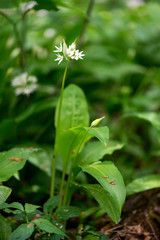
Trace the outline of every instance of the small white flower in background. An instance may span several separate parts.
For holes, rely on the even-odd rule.
[[[36,90],[38,86],[37,82],[37,78],[34,76],[29,76],[26,72],[14,78],[11,83],[12,87],[16,88],[15,89],[15,93],[17,96],[22,94],[24,95],[28,95],[35,91]]]
[[[44,33],[44,37],[49,38],[51,38],[55,35],[56,31],[54,29],[50,28],[46,29]]]
[[[144,1],[142,0],[128,0],[127,2],[127,6],[130,7],[136,8],[137,7],[144,5]]]
[[[83,56],[85,56],[85,54],[83,54],[83,51],[79,52],[80,51],[76,49],[76,45],[74,41],[68,48],[65,42],[64,40],[63,42],[63,46],[61,42],[59,47],[55,46],[56,50],[53,51],[59,54],[56,54],[57,55],[57,59],[56,57],[55,61],[59,61],[58,64],[60,64],[65,57],[66,60],[73,59],[77,60],[79,59],[83,59]],[[60,54],[61,52],[62,54],[61,56]]]

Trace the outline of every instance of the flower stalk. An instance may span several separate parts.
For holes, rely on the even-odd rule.
[[[83,59],[84,53],[83,55],[83,51],[80,52],[80,51],[76,49],[76,45],[74,41],[68,48],[64,40],[63,41],[63,45],[61,42],[59,47],[55,46],[56,50],[53,51],[55,52],[57,57],[55,60],[56,62],[57,60],[59,65],[63,60],[63,59],[67,60],[67,64],[64,72],[61,89],[59,104],[58,112],[57,117],[57,123],[55,137],[54,158],[53,156],[52,169],[51,184],[50,191],[50,197],[52,197],[54,196],[55,184],[56,164],[57,160],[57,140],[58,140],[61,129],[61,117],[62,111],[63,95],[66,77],[68,67],[70,60],[75,59],[73,60]],[[62,180],[61,183],[60,190],[61,200],[60,205],[62,204],[63,198],[64,179],[65,179],[66,171],[67,166],[63,166]]]

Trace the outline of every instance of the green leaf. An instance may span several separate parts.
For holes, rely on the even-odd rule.
[[[124,115],[123,118],[134,117],[145,120],[146,121],[147,121],[153,125],[156,129],[160,131],[160,115],[154,112],[135,112],[133,113],[129,113]]]
[[[109,131],[108,127],[104,126],[106,127],[99,127],[89,128],[89,130],[86,128],[84,129],[88,130],[89,134],[91,134],[91,136],[98,138],[103,145],[104,143],[104,146],[106,146],[109,140]]]
[[[30,213],[34,211],[38,208],[40,208],[40,206],[31,204],[25,203],[25,211],[26,213]]]
[[[5,152],[1,152],[0,155],[0,182],[6,181],[12,176],[19,170],[23,168],[27,160],[32,152],[36,150],[25,149],[23,148],[16,148]]]
[[[60,125],[60,129],[68,129],[73,127],[86,126],[86,128],[89,124],[89,117],[87,104],[85,96],[83,92],[78,86],[71,84],[65,89],[63,95],[62,108]],[[57,126],[58,113],[59,109],[59,101],[56,108],[55,119],[55,126]]]
[[[97,141],[93,142],[91,142],[86,145],[83,149],[79,155],[77,159],[77,164],[81,165],[91,164],[101,159],[107,154],[111,154],[116,150],[120,149],[124,146],[123,145],[122,143],[114,142],[109,142],[107,145],[107,146],[102,145],[101,142]]]
[[[54,196],[54,197],[48,199],[43,206],[43,209],[44,213],[47,213],[55,209],[58,205],[60,201],[61,197],[59,194],[58,196]]]
[[[117,223],[118,222],[121,211],[123,205],[125,200],[126,192],[124,182],[122,177],[120,173],[116,167],[113,163],[114,162],[107,161],[102,163],[103,162],[93,164],[91,165],[81,166],[82,170],[93,176],[101,185],[103,188],[113,200],[112,207],[114,210],[113,214],[112,214],[109,212],[107,212],[113,220],[114,221]],[[109,204],[108,208],[111,207]]]
[[[0,216],[0,240],[10,240],[11,231],[12,231],[11,227],[9,223],[6,218],[4,218],[1,214]]]
[[[151,174],[153,175],[149,175],[142,177],[138,178],[134,180],[130,183],[128,184],[126,188],[127,192],[127,195],[132,195],[132,194],[144,191],[151,189],[160,187],[160,174]]]
[[[81,150],[85,142],[87,142],[90,138],[95,137],[99,139],[103,145],[107,146],[105,145],[108,143],[109,135],[109,131],[107,127],[91,128],[82,127],[78,127],[76,128],[72,128],[61,133],[57,142],[56,148],[57,152],[61,157],[64,165],[68,165],[69,161],[76,156],[76,152],[79,150]],[[77,161],[75,161],[76,166],[77,165]],[[81,147],[82,140],[83,142],[82,146]],[[66,143],[67,141],[67,145]]]
[[[64,232],[55,226],[49,221],[46,219],[40,218],[33,221],[33,223],[39,228],[44,231],[48,233],[53,233],[58,234],[64,236],[66,236]]]
[[[64,220],[68,220],[70,218],[74,217],[78,217],[81,213],[82,212],[80,208],[72,206],[63,206],[65,207],[61,207],[56,210],[55,215],[59,218]]]
[[[12,208],[17,209],[23,212],[24,211],[24,207],[22,206],[23,205],[17,202],[14,202],[10,204],[6,203],[4,203],[0,205],[0,209],[8,208]]]
[[[116,205],[117,203],[113,196],[111,195],[100,186],[101,185],[95,184],[86,184],[82,186],[87,189],[93,196],[99,204],[102,209],[111,217],[113,221],[117,223],[120,218],[121,210],[120,212],[119,208],[117,209]]]
[[[32,153],[29,157],[28,161],[35,166],[45,172],[49,177],[51,174],[51,158],[48,153],[47,151],[40,149],[39,151],[35,152]]]
[[[8,187],[4,186],[0,186],[0,204],[4,203],[11,193],[12,189],[11,189]]]
[[[24,240],[29,238],[32,234],[34,230],[34,226],[33,223],[28,223],[30,224],[21,224],[16,230],[12,232],[11,236],[11,240]]]
[[[83,239],[86,240],[92,240],[90,239],[95,240],[99,240],[99,237],[89,234],[90,235],[88,235]]]

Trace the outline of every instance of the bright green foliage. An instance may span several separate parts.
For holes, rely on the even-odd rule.
[[[36,150],[20,148],[15,149],[17,148],[4,152],[1,152],[0,155],[0,182],[6,181],[12,176],[19,170],[23,168],[27,160],[32,152]]]
[[[72,206],[63,206],[65,207],[61,207],[56,210],[55,214],[59,219],[68,220],[68,219],[73,217],[77,217],[81,214],[82,210],[80,208]]]
[[[116,150],[121,149],[123,146],[123,144],[116,142],[110,142],[106,145],[105,146],[100,143],[102,142],[96,141],[92,142],[91,142],[86,145],[79,155],[77,159],[77,164],[83,166],[81,165],[91,164],[97,161],[102,159],[106,154],[111,154]]]
[[[57,227],[49,221],[46,219],[40,218],[33,221],[33,223],[40,229],[47,232],[48,233],[53,233],[58,234],[64,236],[66,236],[62,230]]]
[[[0,216],[0,240],[10,240],[11,231],[11,227],[7,219],[5,218],[1,215]]]
[[[34,211],[39,208],[41,207],[36,205],[25,203],[25,207],[24,205],[25,211],[26,213],[30,213]]]
[[[14,202],[9,204],[8,203],[4,203],[0,205],[0,209],[8,209],[12,208],[17,209],[23,212],[24,211],[24,207],[22,206],[23,205],[18,202]]]
[[[30,224],[21,224],[16,230],[12,232],[11,236],[11,240],[25,240],[29,238],[32,234],[34,230],[34,224],[32,223],[28,223]]]
[[[79,127],[77,128],[73,128],[63,132],[62,133],[59,138],[57,145],[57,151],[63,160],[64,165],[65,164],[68,163],[71,158],[75,158],[74,157],[77,153],[77,151],[80,151],[86,141],[87,141],[93,137],[94,137],[98,138],[101,142],[101,146],[102,144],[106,146],[108,142],[109,136],[109,131],[107,127],[91,128],[85,128]],[[83,144],[82,142],[83,140]]]
[[[132,195],[132,194],[147,190],[155,188],[159,188],[160,186],[160,174],[151,174],[153,175],[149,175],[138,178],[134,180],[130,183],[128,184],[126,188],[127,192],[127,195]]]
[[[4,186],[0,186],[0,204],[4,203],[11,193],[12,190],[8,187]]]
[[[100,183],[104,190],[101,190],[98,186],[94,192],[94,187],[90,188],[93,190],[91,192],[93,195],[101,205],[106,208],[107,212],[110,216],[115,222],[118,222],[123,204],[124,204],[126,193],[124,182],[122,177],[120,173],[113,163],[108,161],[106,162],[99,162],[94,164],[83,166],[81,167],[83,171],[84,171],[91,175]],[[106,191],[106,200],[108,196],[108,201],[105,203],[104,201],[104,197]],[[101,191],[102,195],[99,194]],[[105,204],[108,206],[105,207]]]
[[[60,123],[60,129],[62,130],[66,130],[73,127],[85,126],[87,127],[89,123],[89,120],[88,109],[85,96],[83,92],[78,86],[71,84],[64,90],[62,106],[62,111]],[[56,108],[55,121],[55,126],[57,126],[57,120],[58,116],[57,116],[59,108],[59,102]]]

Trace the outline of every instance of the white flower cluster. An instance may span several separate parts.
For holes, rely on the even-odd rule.
[[[28,73],[25,72],[18,76],[13,79],[11,83],[12,87],[16,88],[15,89],[15,93],[17,96],[22,94],[24,95],[28,95],[35,91],[36,90],[38,86],[37,82],[37,78],[34,76],[29,76]]]
[[[55,61],[59,61],[58,64],[60,64],[65,57],[66,60],[73,59],[77,60],[79,59],[83,59],[83,56],[85,56],[85,53],[84,55],[82,50],[80,53],[80,51],[76,49],[76,45],[74,41],[68,48],[65,42],[64,40],[63,42],[63,46],[61,42],[59,47],[55,46],[56,50],[53,52],[55,52],[59,53],[55,55],[57,55],[57,59],[56,57]],[[60,54],[61,52],[62,54],[62,55]]]

